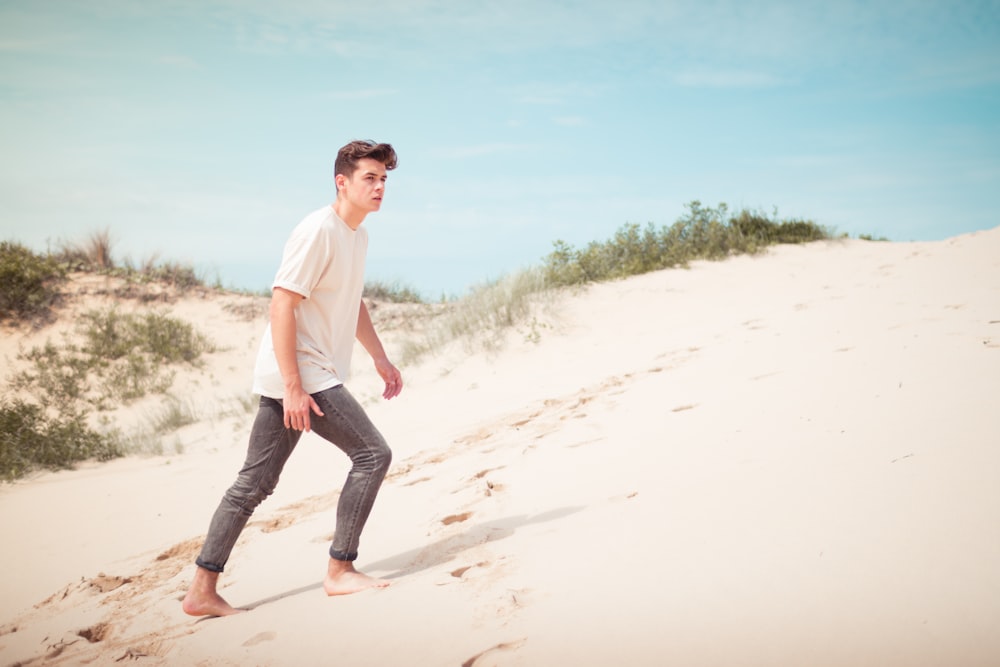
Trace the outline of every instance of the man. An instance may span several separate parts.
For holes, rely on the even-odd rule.
[[[242,611],[231,606],[217,593],[217,580],[239,535],[257,505],[274,490],[283,467],[303,432],[312,430],[344,451],[353,463],[339,499],[335,532],[323,587],[328,595],[346,594],[389,584],[354,569],[359,538],[391,460],[391,451],[362,408],[342,384],[348,376],[354,337],[365,347],[385,385],[383,397],[390,400],[402,391],[400,371],[388,360],[362,299],[364,262],[367,248],[367,229],[360,227],[368,214],[380,210],[388,170],[394,169],[398,160],[390,144],[354,141],[340,149],[335,164],[336,202],[307,216],[290,234],[273,287],[269,325],[261,344],[254,372],[254,392],[261,395],[259,411],[250,436],[247,457],[234,485],[226,492],[211,521],[193,581],[181,607],[192,616],[224,616]]]

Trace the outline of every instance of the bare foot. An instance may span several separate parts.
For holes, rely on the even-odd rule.
[[[198,567],[190,588],[182,602],[182,608],[185,613],[194,616],[226,616],[241,613],[246,610],[233,608],[217,593],[216,589],[218,574]]]
[[[372,577],[356,570],[351,562],[335,560],[331,558],[328,568],[328,572],[323,583],[323,587],[328,596],[343,595],[359,592],[371,588],[384,588],[390,585],[389,581]]]

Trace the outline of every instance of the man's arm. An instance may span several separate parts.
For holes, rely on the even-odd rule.
[[[285,427],[305,431],[310,431],[310,410],[316,414],[322,416],[322,412],[310,395],[305,392],[302,386],[296,351],[296,330],[295,309],[304,297],[294,292],[279,287],[274,289],[270,306],[270,318],[272,341],[277,362],[284,384],[284,395],[283,399]]]
[[[360,306],[356,337],[373,360],[377,371],[386,383],[383,395],[384,399],[390,399],[398,395],[403,388],[403,384],[400,372],[388,359],[383,346],[375,330],[365,303],[362,298]]]

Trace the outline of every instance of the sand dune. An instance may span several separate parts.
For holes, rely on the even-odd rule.
[[[395,460],[363,539],[359,568],[393,580],[389,588],[331,600],[320,589],[338,489],[348,467],[342,455],[311,434],[303,439],[276,493],[259,509],[234,552],[222,593],[250,613],[223,619],[192,620],[179,609],[208,518],[241,462],[251,416],[230,413],[181,430],[183,454],[122,460],[37,476],[0,489],[5,599],[0,624],[0,664],[297,665],[996,665],[1000,659],[1000,434],[1000,228],[934,243],[821,242],[598,285],[566,296],[496,353],[470,352],[456,345],[404,371],[408,388],[393,402],[379,401],[376,377],[360,350],[351,386],[395,450]],[[262,314],[246,319],[208,299],[177,303],[174,312],[198,320],[229,348],[178,385],[205,405],[246,391]],[[399,328],[381,332],[390,347],[401,345]]]

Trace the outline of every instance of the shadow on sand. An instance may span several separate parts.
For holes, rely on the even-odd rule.
[[[469,548],[501,540],[511,536],[521,527],[560,519],[582,510],[583,506],[561,508],[534,515],[516,515],[471,526],[461,533],[439,540],[429,545],[408,551],[376,562],[366,563],[362,569],[366,572],[391,572],[378,575],[384,579],[395,579],[409,576],[451,561]],[[322,581],[278,594],[240,607],[249,610],[290,597],[322,588]]]
[[[472,547],[504,539],[513,535],[517,529],[534,524],[557,520],[581,511],[584,507],[565,507],[534,515],[516,515],[471,526],[461,533],[440,540],[432,544],[375,562],[365,564],[365,571],[392,572],[388,574],[381,574],[379,578],[394,579],[411,575],[451,561],[459,554]]]

